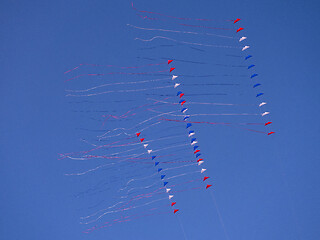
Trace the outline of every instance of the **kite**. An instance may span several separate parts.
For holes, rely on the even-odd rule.
[[[245,29],[239,25],[240,18],[220,20],[216,19],[182,17],[137,9],[132,4],[132,10],[136,15],[139,23],[126,25],[134,32],[137,60],[130,64],[127,59],[116,60],[109,64],[81,63],[68,68],[64,73],[67,86],[66,97],[73,100],[70,104],[86,123],[82,129],[88,134],[81,139],[85,147],[78,151],[60,154],[58,159],[85,163],[66,175],[77,177],[85,176],[93,178],[88,189],[81,192],[79,196],[90,194],[99,196],[103,192],[108,192],[112,197],[101,201],[90,209],[91,213],[81,217],[81,224],[92,226],[86,229],[86,233],[114,225],[161,214],[173,214],[183,216],[185,210],[180,202],[185,201],[184,192],[201,191],[211,194],[215,191],[214,176],[210,176],[210,157],[204,146],[209,144],[200,135],[198,125],[206,129],[228,128],[233,134],[252,133],[276,138],[267,103],[269,95],[264,93],[263,76],[258,75],[252,44],[246,45],[249,37],[237,34]]]

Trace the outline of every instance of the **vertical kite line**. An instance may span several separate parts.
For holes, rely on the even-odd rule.
[[[225,235],[226,239],[229,240],[230,240],[230,239],[225,226],[224,223],[223,219],[219,210],[216,200],[212,191],[210,191],[210,193],[211,195],[216,209],[219,217],[219,220],[223,228]]]
[[[177,218],[179,222],[181,228],[184,235],[185,240],[187,240],[186,232],[185,232],[182,222],[177,214]]]

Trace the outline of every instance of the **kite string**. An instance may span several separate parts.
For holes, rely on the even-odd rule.
[[[149,64],[137,66],[125,66],[109,65],[93,64],[86,63],[82,63],[77,66],[71,69],[64,72],[64,74],[66,74],[80,68],[80,67],[85,66],[101,67],[105,67],[112,68],[110,67],[125,69],[134,69],[141,68],[149,66],[156,66],[165,64],[167,63],[159,63]]]
[[[219,217],[219,220],[223,228],[225,235],[226,239],[229,240],[230,240],[228,233],[224,224],[224,221],[223,220],[217,204],[216,200],[212,191],[210,191],[210,194],[212,198],[216,209]]]
[[[234,39],[234,37],[221,35],[210,33],[202,33],[198,32],[184,31],[175,30],[165,29],[149,28],[139,27],[134,25],[128,24],[126,25],[131,27],[142,30],[151,31],[159,31],[166,32],[181,33],[186,34],[203,35],[214,36],[226,38]]]
[[[150,42],[156,39],[164,39],[175,42],[185,44],[191,45],[204,46],[209,47],[232,48],[242,48],[240,47],[235,46],[221,45],[217,45],[198,43],[194,42],[180,41],[172,38],[161,36],[155,36],[149,39],[136,38],[133,40],[139,40],[145,42]]]
[[[176,215],[180,226],[184,236],[184,239],[187,240],[187,236],[183,226],[182,222],[179,217],[180,216]]]

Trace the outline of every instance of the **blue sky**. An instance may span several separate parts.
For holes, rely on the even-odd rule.
[[[58,153],[68,152],[81,149],[78,140],[84,134],[76,128],[87,122],[73,112],[64,91],[66,87],[64,72],[79,63],[88,62],[92,63],[132,65],[140,52],[136,49],[142,44],[132,40],[138,33],[128,29],[126,23],[141,24],[131,9],[131,1],[2,1],[1,14],[1,67],[2,71],[1,90],[1,163],[0,174],[2,193],[0,197],[1,207],[1,219],[0,235],[5,239],[183,239],[180,221],[185,230],[187,239],[227,239],[210,196],[203,194],[199,197],[191,195],[177,199],[182,203],[179,218],[170,214],[150,217],[122,224],[87,235],[82,233],[84,228],[78,222],[85,209],[86,201],[80,203],[74,196],[85,180],[69,179],[63,174],[74,165],[58,160]],[[215,179],[215,196],[229,239],[319,239],[319,159],[319,80],[318,61],[319,45],[318,17],[320,5],[317,1],[196,1],[139,1],[134,2],[138,8],[178,16],[223,19],[241,18],[241,26],[246,27],[259,73],[263,81],[272,118],[275,135],[267,137],[244,132],[235,132],[222,128],[198,127],[203,150],[214,161],[209,164],[211,177]]]

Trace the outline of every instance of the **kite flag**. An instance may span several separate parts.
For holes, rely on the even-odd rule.
[[[190,131],[188,137],[190,137],[196,134],[195,133],[194,131]]]
[[[267,104],[266,102],[263,102],[259,104],[259,108],[260,107]]]
[[[183,113],[184,113],[189,109],[185,108],[184,108],[180,111]]]
[[[245,28],[239,27],[241,28],[238,28],[236,32],[239,32],[243,30]]]
[[[172,80],[176,79],[178,76],[173,75],[172,78]]]
[[[249,48],[251,47],[249,46],[244,46],[242,49],[242,51],[244,51],[248,49]]]
[[[197,143],[199,143],[197,141],[193,141],[191,144],[191,146],[192,146]]]
[[[182,107],[185,102],[186,104],[186,101],[182,99],[182,100],[179,101],[179,105],[180,103]]]
[[[236,18],[238,19],[234,20],[234,24],[241,20],[242,19]]]

